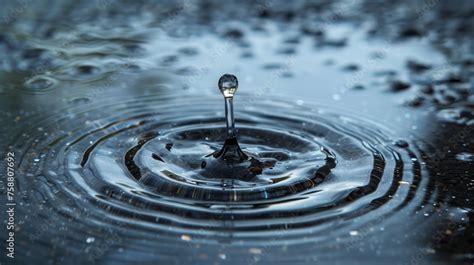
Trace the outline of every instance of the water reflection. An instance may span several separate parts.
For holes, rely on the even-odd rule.
[[[94,4],[83,1],[52,1],[50,5],[33,2],[8,2],[1,12],[4,18],[0,36],[1,120],[7,125],[1,145],[11,145],[22,158],[19,165],[18,240],[20,262],[27,263],[34,257],[44,263],[60,260],[67,263],[72,255],[81,261],[113,264],[134,262],[195,263],[229,262],[235,264],[254,262],[300,264],[331,261],[367,264],[396,260],[424,264],[465,262],[473,259],[469,243],[472,238],[471,172],[472,136],[472,62],[469,49],[469,16],[470,4],[448,5],[406,1],[381,5],[372,1],[279,2],[275,1],[228,3],[224,10],[220,1],[198,1],[147,3],[104,1]],[[242,142],[249,151],[275,160],[281,171],[289,170],[293,174],[239,183],[194,178],[184,167],[203,168],[202,161],[188,166],[182,161],[193,161],[193,154],[211,153],[222,140],[223,109],[215,107],[215,80],[225,72],[236,73],[245,89],[235,101]],[[187,154],[186,159],[174,159],[167,173],[157,164],[166,160],[169,153]],[[284,164],[298,152],[302,153],[298,167]],[[247,190],[250,184],[259,187],[251,192],[231,193],[235,185]],[[245,203],[222,203],[219,198],[229,202],[236,198]],[[267,103],[260,99],[267,95],[273,95]],[[190,100],[197,95],[200,99],[193,105]],[[270,150],[259,149],[271,143]]]

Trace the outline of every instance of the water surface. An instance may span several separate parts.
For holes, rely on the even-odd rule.
[[[17,260],[21,264],[73,264],[86,263],[109,264],[148,263],[181,264],[315,264],[468,264],[472,263],[472,91],[472,53],[461,34],[446,28],[462,26],[463,13],[439,3],[404,3],[382,6],[370,1],[299,3],[272,2],[229,4],[224,10],[219,2],[206,1],[160,4],[106,1],[96,3],[54,2],[46,7],[30,2],[8,4],[0,38],[1,68],[2,147],[17,154]],[[223,171],[205,156],[219,150],[226,137],[223,99],[217,88],[217,79],[226,72],[239,76],[239,91],[234,100],[237,135],[242,149],[265,163],[252,166],[254,173],[245,178],[232,179],[233,171]],[[452,21],[448,27],[434,18]],[[473,10],[469,4],[458,9]],[[428,24],[435,30],[418,26]]]

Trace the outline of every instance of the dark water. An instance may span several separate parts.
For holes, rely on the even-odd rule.
[[[15,220],[15,260],[1,256],[2,264],[191,264],[473,264],[474,245],[472,201],[474,151],[472,147],[474,119],[472,25],[473,4],[460,1],[449,5],[434,1],[384,4],[374,1],[331,1],[286,3],[278,1],[227,3],[216,1],[163,2],[159,3],[100,1],[95,3],[50,1],[47,5],[29,1],[5,3],[0,36],[0,97],[2,116],[2,153],[15,152]],[[239,90],[234,99],[236,130],[240,146],[253,160],[229,168],[208,155],[219,151],[226,138],[224,102],[217,86],[217,79],[226,72],[239,76]],[[6,211],[6,180],[2,179],[2,212]],[[6,225],[2,225],[2,243],[6,237]]]

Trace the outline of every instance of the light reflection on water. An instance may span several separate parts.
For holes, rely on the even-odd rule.
[[[426,155],[438,148],[429,138],[438,125],[436,119],[445,121],[447,110],[408,107],[425,87],[427,80],[441,81],[451,73],[444,56],[423,39],[395,42],[366,36],[373,24],[333,23],[324,25],[322,36],[314,29],[301,30],[301,24],[268,20],[224,23],[214,28],[173,27],[182,23],[182,15],[171,16],[164,27],[146,14],[121,23],[112,17],[111,24],[79,22],[72,30],[59,27],[50,37],[30,35],[25,44],[15,37],[30,26],[17,26],[2,39],[5,53],[0,75],[3,121],[10,124],[3,144],[11,144],[21,156],[19,187],[19,248],[31,250],[20,254],[19,261],[31,260],[33,256],[46,263],[56,259],[67,264],[70,256],[106,264],[161,261],[172,264],[188,261],[196,263],[227,262],[234,264],[253,262],[292,264],[321,262],[332,260],[367,263],[371,258],[376,263],[399,257],[403,252],[407,262],[423,253],[421,263],[426,263],[432,252],[423,242],[438,218],[432,206],[446,202],[447,194],[437,190],[432,177],[437,172],[425,166],[430,160]],[[160,151],[172,140],[178,158],[188,152],[185,162],[173,157],[169,169],[189,173],[187,162],[196,160],[222,143],[223,108],[215,87],[217,78],[226,71],[236,74],[240,81],[239,95],[235,98],[237,125],[243,147],[255,153],[276,153],[288,155],[289,165],[280,157],[280,175],[257,182],[250,180],[245,183],[197,179],[192,176],[163,176],[151,154]],[[133,157],[143,176],[138,180],[125,164],[127,152],[146,138]],[[408,60],[429,63],[430,68],[420,76],[406,66]],[[456,221],[468,213],[446,207],[438,209],[452,214]],[[465,125],[470,116],[447,117]],[[326,169],[329,154],[334,154],[337,163]],[[433,98],[447,99],[436,86]],[[88,162],[81,166],[87,149],[91,153]],[[295,141],[306,147],[295,152]],[[236,193],[235,186],[248,187]],[[279,180],[289,171],[291,176]],[[428,92],[424,102],[431,100]],[[309,170],[322,169],[318,174]]]

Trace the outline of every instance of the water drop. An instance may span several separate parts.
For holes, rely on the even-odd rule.
[[[444,109],[440,111],[439,111],[437,115],[437,117],[443,121],[452,122],[456,122],[460,120],[461,118],[461,113],[460,109]]]
[[[186,76],[190,76],[197,75],[199,73],[199,69],[198,69],[195,67],[189,66],[185,66],[175,71],[175,72],[177,75]]]
[[[241,162],[248,159],[246,154],[241,150],[236,138],[235,125],[233,106],[233,98],[238,88],[238,82],[237,78],[233,75],[229,74],[225,74],[218,80],[218,85],[219,89],[223,95],[225,100],[225,113],[227,132],[227,136],[224,145],[221,150],[213,155],[215,157],[219,157],[227,161],[237,162]]]
[[[350,230],[350,235],[352,236],[356,236],[360,233],[356,230],[352,230],[351,232]]]
[[[194,56],[198,54],[199,53],[197,48],[191,47],[185,47],[178,49],[178,52],[184,55],[189,56]]]
[[[407,83],[403,81],[399,80],[395,80],[390,83],[390,90],[393,92],[398,92],[403,91],[409,88],[410,88],[410,84]]]
[[[356,64],[349,64],[345,66],[340,70],[347,72],[355,72],[359,70],[360,70],[360,66]]]
[[[263,254],[261,253],[263,252],[262,249],[258,248],[250,248],[249,251],[249,253],[257,255]]]
[[[154,153],[152,154],[152,158],[158,161],[164,162],[164,160],[158,155]]]
[[[172,151],[171,150],[173,146],[173,143],[167,143],[165,146],[165,147],[168,151]]]
[[[353,86],[352,89],[355,90],[363,90],[366,88],[364,86],[360,84],[357,84]]]
[[[457,154],[456,157],[457,160],[468,162],[474,161],[474,154],[465,152],[464,152]]]
[[[181,238],[181,240],[185,241],[189,241],[188,242],[192,240],[192,238],[188,235],[182,235]]]
[[[226,74],[219,79],[218,86],[225,99],[225,110],[227,130],[227,139],[236,137],[235,130],[235,125],[233,107],[233,98],[238,88],[238,80],[234,75]]]
[[[409,143],[404,140],[399,140],[395,142],[395,145],[402,148],[405,148],[409,146]]]
[[[219,79],[218,84],[219,89],[226,99],[227,98],[232,98],[236,92],[238,88],[238,79],[233,75],[229,74],[225,74]]]
[[[243,38],[244,34],[240,29],[232,28],[223,33],[224,37],[226,37],[230,39],[234,39],[235,40]]]

